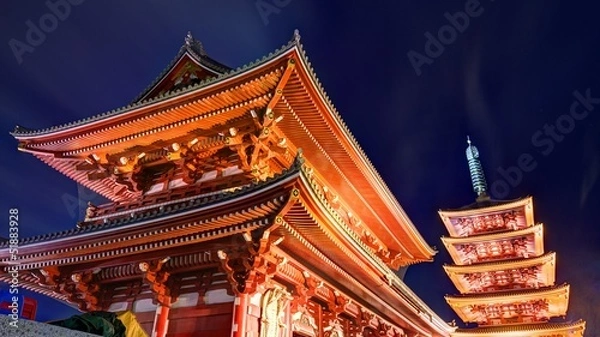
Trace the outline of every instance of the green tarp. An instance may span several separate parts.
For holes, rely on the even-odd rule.
[[[117,317],[117,313],[98,311],[97,311],[76,315],[64,320],[51,322],[50,324],[64,327],[73,330],[81,331],[90,333],[105,337],[126,337],[126,329],[122,322]]]

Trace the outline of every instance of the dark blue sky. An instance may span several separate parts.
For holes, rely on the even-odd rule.
[[[464,155],[467,133],[478,146],[493,196],[511,198],[533,195],[537,221],[545,223],[545,249],[558,252],[557,281],[572,284],[569,319],[588,319],[588,336],[600,335],[600,314],[592,309],[600,300],[600,232],[595,211],[600,204],[600,104],[589,98],[570,112],[577,95],[600,97],[598,6],[594,2],[544,1],[456,1],[389,1],[379,6],[366,1],[251,0],[205,1],[75,1],[61,21],[53,22],[44,1],[3,0],[0,6],[0,102],[1,126],[0,141],[1,209],[20,207],[22,236],[30,236],[74,227],[79,216],[71,204],[80,195],[76,184],[29,155],[17,152],[16,143],[7,133],[17,124],[32,128],[42,128],[68,122],[126,105],[158,75],[177,52],[188,29],[202,42],[210,56],[234,68],[266,55],[289,40],[297,27],[310,60],[326,90],[361,145],[429,244],[441,248],[434,262],[410,267],[405,280],[445,321],[455,318],[442,296],[456,292],[441,266],[451,261],[438,238],[447,233],[436,212],[440,208],[455,208],[474,201]],[[39,320],[67,317],[71,312],[52,301],[40,299]],[[457,10],[473,14],[455,35],[445,26]],[[28,21],[40,28],[40,18],[46,26],[45,38],[27,42]],[[535,168],[516,177],[516,166],[526,157]],[[446,45],[427,45],[429,33],[437,37],[440,29]],[[273,12],[261,15],[256,4],[276,6]],[[422,61],[417,74],[407,54]],[[512,183],[502,172],[512,172]]]

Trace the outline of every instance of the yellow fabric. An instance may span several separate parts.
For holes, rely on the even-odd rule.
[[[124,311],[116,313],[118,318],[123,324],[126,328],[126,337],[149,337],[146,333],[142,328],[136,319],[135,315],[130,311]]]

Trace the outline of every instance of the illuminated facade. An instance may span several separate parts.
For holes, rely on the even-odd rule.
[[[18,127],[13,133],[21,151],[30,153],[76,182],[112,200],[108,205],[89,205],[85,219],[71,230],[22,240],[20,244],[20,282],[23,287],[78,306],[82,310],[132,310],[144,328],[154,336],[371,336],[447,336],[453,329],[428,308],[394,273],[401,267],[433,259],[435,251],[427,245],[365,155],[333,107],[308,62],[297,33],[289,43],[267,57],[234,70],[210,58],[199,41],[188,35],[179,53],[158,79],[129,106],[61,126],[36,131]],[[9,255],[6,245],[0,247],[0,262],[6,267]],[[2,274],[0,279],[6,282],[10,276]]]
[[[486,193],[487,188],[477,149],[470,141],[466,153],[474,189],[478,196],[475,203],[456,210],[439,211],[440,216],[451,236],[442,238],[443,243],[453,259],[454,264],[443,267],[461,295],[446,296],[446,301],[465,323],[476,323],[478,328],[458,329],[451,336],[529,336],[576,337],[583,336],[586,322],[554,322],[550,318],[566,316],[569,297],[569,284],[555,285],[556,253],[544,253],[543,238],[543,224],[534,223],[533,202],[531,197],[510,201],[493,201]]]

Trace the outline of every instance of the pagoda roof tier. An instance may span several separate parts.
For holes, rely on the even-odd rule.
[[[42,130],[29,130],[19,127],[12,134],[19,142],[19,149],[29,152],[72,179],[115,202],[124,203],[161,188],[193,184],[205,178],[201,173],[185,182],[185,171],[198,169],[200,173],[213,169],[223,170],[241,169],[247,176],[256,172],[245,166],[244,151],[232,151],[236,130],[266,128],[279,137],[273,142],[286,147],[282,156],[268,148],[269,156],[274,155],[264,176],[272,176],[288,165],[301,147],[304,151],[305,159],[317,176],[326,177],[329,193],[339,197],[339,203],[361,223],[368,225],[373,237],[389,250],[402,254],[404,258],[413,262],[431,260],[435,252],[423,239],[352,135],[324,91],[308,61],[296,34],[292,41],[263,59],[213,78],[208,78],[198,83],[134,103],[126,107],[65,125]],[[167,147],[186,147],[201,157],[203,162],[189,166],[179,154],[171,155]],[[171,173],[175,180],[168,180]]]
[[[489,326],[473,328],[466,328],[458,329],[450,335],[453,337],[482,337],[486,336],[511,337],[519,337],[523,336],[534,337],[545,337],[549,336],[562,337],[583,337],[585,329],[585,321],[579,320],[575,322],[557,323],[544,323],[522,324],[499,326]]]
[[[384,276],[393,273],[387,264],[402,266],[413,262],[412,258],[403,255],[391,257],[372,248],[358,232],[339,215],[327,200],[316,180],[302,169],[300,160],[291,169],[266,181],[225,192],[203,194],[132,210],[105,218],[101,221],[70,230],[19,240],[20,253],[18,269],[33,269],[53,265],[68,265],[91,261],[108,260],[144,251],[147,255],[153,250],[168,247],[181,246],[248,231],[269,225],[277,215],[292,223],[302,232],[320,228],[321,234],[305,232],[315,246],[323,246],[335,241],[330,253],[346,252],[336,259],[341,265],[351,254],[351,260],[359,265],[355,273],[385,271]],[[0,265],[11,265],[8,242],[2,242],[0,246]],[[302,202],[290,204],[283,213],[284,204],[289,203],[290,190],[294,186],[295,193],[302,193]],[[323,227],[327,223],[335,224]]]
[[[508,260],[496,261],[471,265],[443,265],[444,269],[458,290],[463,294],[468,293],[523,288],[533,288],[550,286],[554,285],[555,280],[556,258],[556,253],[550,252],[538,257],[523,259],[523,258]]]
[[[33,270],[52,267],[71,273],[76,271],[101,269],[98,274],[103,284],[109,281],[104,277],[120,279],[127,278],[130,271],[112,268],[145,260],[172,257],[167,263],[189,272],[185,258],[177,258],[183,254],[197,254],[201,251],[240,244],[240,235],[245,234],[244,241],[267,232],[278,242],[275,248],[315,270],[330,283],[357,297],[356,301],[365,302],[369,308],[397,321],[403,316],[403,324],[427,335],[427,326],[438,331],[440,335],[446,335],[451,329],[396,276],[394,272],[384,261],[388,256],[374,250],[365,243],[351,225],[346,223],[330,204],[311,171],[296,161],[296,165],[281,175],[236,191],[185,198],[175,203],[132,213],[129,219],[119,216],[106,222],[85,226],[66,234],[52,235],[43,239],[21,240],[18,270]],[[22,272],[24,286],[44,292],[27,273]],[[10,266],[8,246],[0,249],[0,265]],[[7,281],[11,276],[5,272],[0,279]],[[218,254],[207,254],[213,263]]]
[[[543,240],[543,224],[539,224],[519,230],[515,230],[465,237],[441,237],[442,241],[450,254],[455,264],[460,265],[465,265],[500,260],[512,259],[521,257],[526,258],[539,256],[544,253]]]
[[[565,317],[568,308],[569,284],[535,289],[523,289],[511,291],[503,291],[491,293],[482,293],[445,296],[446,301],[464,322],[476,323],[480,325],[489,325],[523,323],[544,322],[553,317]]]
[[[440,210],[439,214],[451,237],[460,237],[509,230],[522,229],[534,225],[533,202],[532,196],[517,200],[507,201],[483,200],[457,210]]]
[[[201,235],[202,231],[219,232],[228,226],[237,225],[245,221],[259,221],[253,225],[244,226],[239,232],[244,232],[257,226],[264,225],[261,219],[274,217],[285,202],[286,190],[277,189],[279,185],[294,179],[298,172],[297,167],[266,181],[245,186],[229,191],[211,192],[168,202],[163,204],[158,203],[149,207],[142,207],[105,218],[88,226],[82,226],[68,230],[20,239],[19,243],[20,253],[20,268],[38,268],[52,264],[65,265],[80,262],[84,259],[103,258],[109,259],[126,253],[125,250],[117,250],[110,254],[101,252],[128,245],[148,242],[153,235],[157,235],[155,239],[176,237],[193,231],[206,241],[210,235]],[[0,242],[0,265],[9,265],[8,241]],[[156,245],[149,243],[126,251],[131,254]],[[184,238],[170,244],[180,244],[191,243],[189,238]],[[235,234],[224,232],[219,236]],[[173,220],[184,224],[174,224]],[[268,193],[274,190],[275,195]]]

